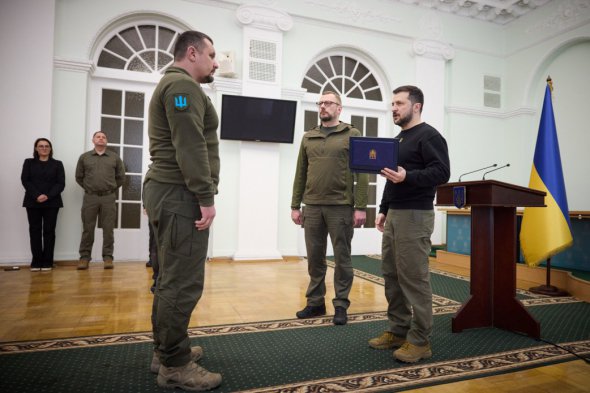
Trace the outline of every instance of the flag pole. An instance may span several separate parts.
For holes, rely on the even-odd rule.
[[[551,256],[546,261],[546,284],[535,287],[532,287],[528,290],[533,293],[556,297],[570,296],[570,293],[555,286],[551,285]],[[553,92],[553,83],[549,74],[546,81],[551,93]]]
[[[535,287],[532,287],[528,290],[533,293],[556,297],[570,296],[570,293],[559,288],[555,286],[551,285],[550,281],[551,273],[551,258],[548,258],[546,262],[546,284]]]

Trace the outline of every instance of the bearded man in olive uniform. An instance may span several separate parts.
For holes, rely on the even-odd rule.
[[[306,132],[302,138],[294,181],[291,206],[291,220],[298,225],[303,225],[304,230],[310,281],[306,293],[306,307],[296,313],[297,318],[309,318],[326,314],[325,299],[326,292],[325,277],[327,269],[326,258],[327,237],[329,233],[333,248],[335,260],[334,283],[335,296],[332,301],[335,312],[333,319],[334,325],[345,325],[348,319],[347,312],[350,302],[348,298],[353,282],[353,270],[351,258],[351,244],[354,228],[358,228],[365,224],[368,193],[368,174],[352,173],[348,167],[349,155],[349,137],[363,135],[357,128],[339,120],[342,109],[341,97],[333,91],[324,91],[318,103],[320,125]],[[302,201],[305,205],[302,213],[301,208]]]
[[[218,66],[212,39],[205,34],[195,31],[187,31],[180,35],[175,43],[173,64],[168,68],[155,90],[149,106],[149,129],[151,164],[144,183],[144,202],[156,239],[159,259],[159,274],[154,299],[152,318],[155,349],[150,370],[158,374],[157,382],[160,387],[178,387],[182,389],[196,391],[213,389],[221,384],[222,378],[220,374],[207,371],[196,363],[203,355],[202,347],[191,347],[187,330],[191,315],[203,292],[205,266],[210,227],[216,214],[213,197],[217,192],[220,165],[217,134],[218,120],[217,112],[199,84],[212,82],[214,73]]]

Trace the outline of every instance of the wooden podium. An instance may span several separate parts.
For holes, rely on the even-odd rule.
[[[462,306],[452,320],[452,332],[460,332],[465,329],[491,326],[521,332],[537,339],[540,339],[540,325],[516,298],[516,207],[523,206],[544,207],[545,192],[540,191],[492,180],[449,183],[437,187],[436,203],[440,206],[457,206],[456,199],[461,207],[461,188],[464,187],[463,205],[471,207],[471,228],[470,297]]]

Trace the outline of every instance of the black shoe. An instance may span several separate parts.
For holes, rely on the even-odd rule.
[[[333,320],[334,325],[345,325],[347,322],[347,312],[345,308],[340,306],[336,306],[335,309],[335,314]]]
[[[152,262],[151,261],[147,261],[146,263],[146,267],[152,267]]]
[[[302,310],[298,311],[296,314],[297,318],[302,319],[314,317],[321,316],[326,314],[326,309],[325,305],[320,305],[322,306],[307,306]]]

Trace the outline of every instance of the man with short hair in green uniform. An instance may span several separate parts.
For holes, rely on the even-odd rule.
[[[202,295],[209,234],[209,229],[216,214],[214,199],[217,189],[220,165],[217,134],[218,120],[217,112],[199,84],[212,82],[214,72],[218,68],[212,38],[198,31],[186,31],[177,38],[174,50],[174,62],[165,72],[154,92],[149,107],[149,128],[151,164],[144,183],[144,202],[157,242],[159,271],[152,312],[154,351],[150,368],[152,372],[158,373],[157,382],[160,387],[178,387],[185,390],[197,391],[213,389],[221,384],[221,374],[209,372],[195,362],[203,356],[203,350],[200,346],[191,347],[187,330],[192,313]]]
[[[348,297],[354,277],[351,259],[351,243],[354,229],[362,226],[366,220],[366,208],[368,196],[368,174],[353,174],[348,167],[349,157],[349,137],[354,136],[361,136],[361,132],[353,126],[339,121],[342,106],[340,96],[334,92],[324,90],[318,103],[320,125],[306,132],[302,139],[294,182],[291,206],[291,217],[293,222],[304,227],[310,282],[306,292],[307,306],[295,314],[299,318],[308,318],[326,314],[325,297],[326,292],[325,277],[327,268],[326,259],[327,236],[329,235],[333,246],[335,261],[334,281],[335,297],[332,301],[335,311],[333,322],[336,326],[348,323],[347,310],[350,304]],[[304,205],[303,214],[299,207],[303,201]]]
[[[111,150],[107,149],[108,140],[106,134],[102,131],[96,131],[93,136],[94,149],[82,154],[79,158],[76,169],[75,175],[77,183],[84,189],[85,193],[81,210],[83,229],[79,250],[80,255],[78,270],[88,270],[93,244],[97,217],[101,216],[101,225],[103,232],[103,238],[102,255],[104,263],[104,269],[113,269],[114,229],[116,222],[116,205],[117,189],[123,185],[125,178],[125,166],[117,154]]]

